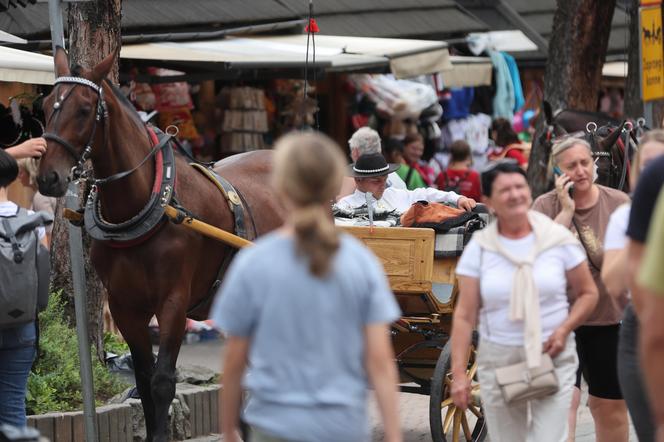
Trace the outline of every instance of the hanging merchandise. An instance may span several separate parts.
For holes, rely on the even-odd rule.
[[[194,123],[191,111],[194,107],[190,92],[188,83],[184,82],[175,82],[171,83],[153,84],[151,88],[154,94],[154,107],[159,113],[159,127],[163,130],[172,125],[178,127],[178,138],[191,141],[200,139],[200,135]],[[140,98],[142,103],[141,107],[146,106],[148,111],[152,103],[152,98],[143,86],[137,88],[139,93],[135,89],[136,99]],[[183,72],[176,71],[159,68],[148,68],[148,72],[152,75],[159,76],[167,76],[184,75]]]
[[[493,118],[505,118],[512,122],[515,103],[514,87],[508,65],[501,53],[496,51],[488,51],[492,63],[494,67],[496,86],[496,90],[493,102]]]
[[[518,68],[515,59],[510,55],[502,51],[501,54],[505,60],[507,64],[510,74],[510,76],[513,86],[515,102],[513,110],[516,112],[525,104],[525,98],[524,100],[522,85]]]
[[[303,80],[293,80],[280,79],[275,80],[274,87],[278,103],[277,108],[279,109],[278,128],[278,132],[282,134],[294,130],[300,130],[314,127],[316,123],[316,115],[319,110],[318,101],[310,95],[316,95],[316,88]],[[305,89],[307,96],[304,95]]]
[[[264,90],[251,87],[224,87],[218,97],[218,102],[223,110],[222,133],[222,150],[228,153],[235,153],[244,152],[266,148],[264,134],[269,131]]]
[[[377,109],[391,116],[417,119],[423,110],[437,103],[438,99],[436,92],[432,86],[408,80],[397,80],[391,75],[370,75],[355,75],[351,77],[358,89],[365,93],[376,105]]]
[[[156,104],[155,108],[159,111],[163,111],[186,108],[190,110],[194,108],[189,89],[189,85],[185,82],[175,82],[171,83],[156,84],[151,85],[156,97]],[[159,68],[148,68],[148,72],[152,75],[159,76],[166,76],[185,75],[182,72]]]
[[[31,138],[38,137],[42,135],[44,131],[44,116],[42,108],[42,103],[43,99],[42,94],[23,93],[9,98],[9,107],[5,107],[0,103],[0,148],[10,147],[21,143]]]
[[[529,132],[531,121],[537,114],[542,101],[542,92],[540,87],[537,83],[533,81],[526,97],[525,102],[522,108],[515,112],[512,125],[515,131],[521,138],[523,133]]]
[[[155,94],[149,84],[145,83],[139,83],[132,81],[130,84],[130,93],[129,98],[136,106],[140,110],[148,112],[155,110],[157,103],[157,99]]]
[[[470,108],[474,98],[474,87],[462,87],[460,88],[452,88],[444,91],[441,98],[441,103],[443,107],[443,119],[446,120],[465,118],[470,114]]]

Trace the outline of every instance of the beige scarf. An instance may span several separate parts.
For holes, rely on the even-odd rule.
[[[529,368],[539,367],[540,363],[542,350],[539,292],[534,280],[533,265],[539,254],[555,246],[571,244],[580,244],[571,232],[555,222],[545,215],[535,211],[528,211],[528,219],[535,236],[535,245],[527,256],[517,257],[504,247],[499,239],[498,226],[498,221],[494,221],[484,229],[475,233],[474,238],[483,249],[500,254],[516,267],[510,297],[510,321],[524,320],[524,345],[526,353],[526,360]]]

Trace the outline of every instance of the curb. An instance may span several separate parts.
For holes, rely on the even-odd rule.
[[[216,384],[205,386],[199,386],[188,384],[177,384],[174,405],[178,401],[183,413],[175,413],[171,411],[176,407],[171,406],[169,427],[172,431],[177,427],[180,433],[175,436],[182,440],[207,436],[211,434],[219,433],[219,410],[218,405],[220,386]],[[140,401],[132,400],[139,403],[134,406],[130,403],[113,404],[101,406],[96,409],[97,421],[97,434],[99,442],[137,442],[145,440],[145,431],[135,428],[135,423],[144,422]],[[53,413],[28,416],[27,425],[40,431],[42,437],[48,438],[53,442],[85,442],[84,419],[82,410],[73,412]],[[175,422],[178,418],[182,422]]]

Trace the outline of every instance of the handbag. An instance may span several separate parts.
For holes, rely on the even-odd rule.
[[[540,366],[534,368],[528,369],[525,361],[495,369],[496,379],[501,391],[504,400],[506,404],[512,404],[533,399],[537,399],[554,394],[559,390],[559,383],[555,372],[555,368],[551,358],[547,353],[541,355],[541,361]]]

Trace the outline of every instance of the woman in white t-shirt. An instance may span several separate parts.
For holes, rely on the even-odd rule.
[[[618,380],[639,440],[644,441],[654,440],[655,428],[639,362],[639,324],[633,303],[630,296],[630,303],[626,306],[620,330],[618,346]],[[607,226],[604,243],[604,256],[601,276],[609,294],[618,297],[628,289],[629,280],[628,271],[629,265],[627,228],[629,223],[631,204],[623,204],[612,213]],[[654,159],[664,154],[664,130],[652,130],[643,136],[633,162],[630,178],[630,188],[635,189],[641,171]],[[631,262],[632,266],[638,268],[639,262]],[[632,261],[639,261],[641,257],[633,256]],[[634,304],[638,303],[639,299],[634,299]]]
[[[455,308],[452,332],[452,396],[456,405],[465,410],[470,400],[470,381],[465,377],[472,331],[479,320],[480,345],[477,358],[483,405],[491,440],[495,442],[513,441],[561,442],[567,439],[567,417],[578,363],[572,331],[588,317],[596,305],[598,294],[590,273],[583,248],[569,231],[541,214],[530,210],[532,199],[523,169],[514,160],[503,160],[490,165],[481,175],[483,200],[496,215],[496,221],[475,234],[465,249],[456,269],[460,289],[459,300]],[[544,352],[552,358],[559,384],[558,392],[549,396],[515,404],[506,402],[496,381],[495,369],[525,361],[531,367],[539,366]],[[568,300],[566,288],[568,284],[573,288],[575,300]]]

